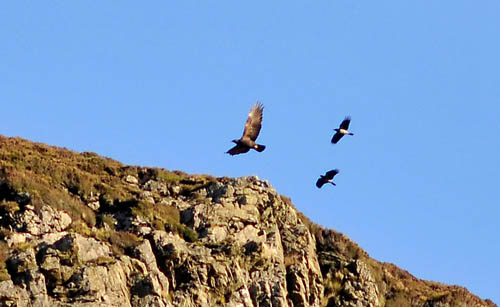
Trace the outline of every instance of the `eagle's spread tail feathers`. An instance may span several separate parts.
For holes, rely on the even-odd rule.
[[[255,146],[255,150],[258,150],[256,151],[261,152],[265,150],[266,146],[265,145],[261,145],[257,144]]]

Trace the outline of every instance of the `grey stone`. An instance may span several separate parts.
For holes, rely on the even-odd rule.
[[[70,216],[66,212],[62,211],[58,211],[47,205],[41,208],[40,212],[36,213],[34,208],[32,209],[25,210],[21,217],[21,221],[25,229],[30,233],[34,235],[39,235],[52,232],[59,232],[65,230],[71,224],[72,220]]]

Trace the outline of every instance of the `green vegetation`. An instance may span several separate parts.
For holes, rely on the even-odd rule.
[[[92,231],[84,221],[73,221],[68,230],[70,232],[77,233],[87,237],[92,235]]]
[[[364,259],[369,258],[368,254],[346,236],[333,230],[323,228],[322,226],[316,224],[300,212],[296,211],[299,218],[307,227],[311,233],[316,239],[318,251],[334,251],[342,255],[348,259]],[[289,197],[280,195],[281,200],[293,207],[294,207]]]
[[[139,201],[140,191],[137,185],[130,184],[125,180],[130,174],[143,183],[151,179],[167,184],[179,185],[181,195],[189,195],[208,182],[202,175],[192,180],[184,173],[178,171],[172,172],[163,169],[143,168],[132,166],[126,166],[114,160],[101,157],[94,153],[86,152],[80,154],[69,150],[31,142],[18,138],[7,138],[0,135],[0,213],[4,225],[0,224],[0,233],[4,238],[10,231],[6,222],[8,218],[29,204],[37,211],[46,205],[58,210],[63,210],[69,214],[73,220],[69,230],[86,236],[90,236],[109,243],[116,254],[122,254],[142,241],[137,236],[129,232],[116,230],[114,214],[118,212],[128,212],[133,216],[140,216],[150,224],[154,229],[178,232],[186,241],[195,242],[199,236],[195,231],[180,222],[180,213],[176,207],[164,204],[155,204]],[[99,201],[99,210],[93,210],[86,204],[92,201]],[[153,193],[153,197],[158,201],[161,197],[158,193]]]
[[[21,209],[18,203],[14,201],[8,201],[4,199],[0,201],[0,239],[4,239],[6,237],[10,234],[10,230],[8,228],[4,228],[4,227],[8,227],[8,225],[12,223],[14,214]]]
[[[182,212],[173,204],[161,199],[169,195],[183,201],[204,196],[203,189],[212,185],[215,179],[209,176],[191,176],[179,171],[172,172],[163,169],[126,166],[114,160],[101,157],[94,153],[78,153],[65,149],[34,143],[18,138],[7,138],[0,135],[0,281],[7,280],[34,263],[21,263],[19,267],[12,266],[13,261],[35,248],[30,241],[9,248],[5,241],[13,232],[22,231],[14,222],[19,214],[30,207],[38,212],[44,205],[67,212],[73,220],[68,231],[97,239],[110,245],[114,255],[130,254],[144,239],[124,229],[129,221],[140,219],[153,229],[176,232],[189,242],[196,242],[196,248],[203,244],[196,231],[181,222]],[[443,302],[450,303],[465,293],[461,288],[450,287],[436,283],[419,280],[393,265],[376,261],[345,235],[319,226],[298,211],[298,217],[307,227],[316,240],[316,248],[323,277],[325,305],[341,305],[346,275],[351,274],[345,264],[359,259],[367,265],[379,290],[379,301],[387,306],[405,306],[412,302],[424,302],[430,305]],[[258,270],[268,270],[271,263],[262,258],[262,248],[254,241],[242,246],[229,239],[219,244],[205,247],[210,248],[213,255],[217,260],[236,265],[249,271]],[[61,272],[46,272],[50,291],[70,278],[73,271],[69,269],[63,277]],[[221,286],[216,294],[218,304],[224,304],[230,299],[231,293],[243,285],[235,280],[232,286]],[[65,266],[79,266],[76,251],[72,249],[55,251]],[[285,256],[284,265],[289,268],[300,260],[297,254],[290,253]],[[116,262],[112,256],[95,259],[96,265],[106,265]],[[273,208],[268,208],[261,217],[264,221],[274,213]],[[185,277],[184,268],[180,265],[175,273]],[[282,201],[293,207],[289,197],[281,196]],[[155,181],[143,186],[149,194],[138,188],[150,180]],[[130,175],[138,180],[139,186],[128,179]],[[153,196],[154,202],[145,201],[149,196]],[[220,179],[222,183],[228,183],[229,179]],[[190,281],[189,276],[185,280]]]
[[[13,201],[6,201],[5,199],[1,201],[0,202],[0,212],[5,213],[14,213],[20,210],[19,204],[17,202]]]
[[[178,233],[188,242],[193,242],[198,239],[198,235],[196,231],[181,223],[180,220],[180,213],[178,209],[171,205],[159,203],[155,204],[141,201],[131,209],[134,216],[139,216],[146,220],[154,229],[172,231]]]
[[[14,201],[20,195],[27,195],[29,201],[36,209],[40,209],[43,205],[48,205],[56,209],[65,210],[75,221],[82,220],[91,226],[95,226],[95,213],[81,201],[87,201],[92,195],[107,194],[113,192],[113,196],[117,195],[125,197],[130,196],[131,192],[127,185],[123,183],[120,176],[133,172],[130,168],[124,167],[118,162],[89,153],[79,154],[68,150],[30,142],[17,138],[8,138],[0,137],[0,183],[3,187],[0,200]],[[108,186],[116,186],[116,189],[109,189]]]
[[[398,291],[394,292],[390,292],[390,295],[386,298],[386,302],[385,307],[390,307],[411,306],[411,302],[409,298],[405,294]]]
[[[101,235],[96,235],[102,239],[107,238],[107,240],[110,244],[114,253],[118,255],[123,254],[128,254],[134,248],[140,244],[143,240],[143,239],[130,232],[124,231],[118,231],[110,230],[112,231],[107,231],[103,236],[103,232],[101,231]]]
[[[118,231],[113,228],[108,226],[107,223],[104,227],[98,228],[89,228],[84,222],[80,221],[72,224],[70,231],[76,233],[83,235],[87,237],[92,237],[98,240],[103,242],[107,242],[110,246],[112,250],[115,255],[122,255],[127,254],[135,247],[141,243],[143,239],[130,232],[126,231]]]
[[[6,280],[10,279],[10,275],[8,274],[6,262],[8,258],[8,250],[6,242],[0,241],[0,282]]]
[[[187,176],[185,173],[179,171],[175,171],[173,172],[162,169],[157,169],[155,178],[162,181],[167,184],[180,182],[181,180]]]

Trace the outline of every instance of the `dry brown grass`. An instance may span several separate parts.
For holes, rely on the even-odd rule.
[[[4,216],[19,210],[23,210],[25,205],[30,204],[38,211],[45,205],[68,212],[73,220],[71,230],[87,236],[91,235],[109,242],[120,251],[135,242],[135,238],[130,234],[112,229],[109,235],[92,233],[91,228],[96,225],[97,216],[106,224],[112,224],[112,216],[106,213],[122,210],[131,210],[130,204],[137,204],[133,210],[133,214],[143,216],[157,229],[168,229],[178,232],[187,240],[193,241],[197,239],[197,232],[180,223],[179,212],[175,207],[162,205],[150,205],[138,201],[140,191],[137,186],[125,183],[126,176],[131,175],[144,182],[150,179],[156,180],[169,184],[178,184],[189,176],[179,171],[171,172],[163,169],[143,168],[132,166],[126,166],[114,160],[102,157],[90,152],[78,153],[70,150],[32,142],[19,138],[8,138],[0,135],[0,213]],[[198,182],[188,182],[181,184],[183,193],[189,194],[198,188]],[[94,199],[98,194],[101,207],[97,213],[87,206],[88,201]],[[20,194],[26,199],[26,203],[19,202]],[[9,231],[0,226],[2,232]]]
[[[6,243],[1,241],[0,242],[0,281],[2,281],[10,279],[10,275],[8,273],[7,269],[6,262],[8,258],[8,248]]]

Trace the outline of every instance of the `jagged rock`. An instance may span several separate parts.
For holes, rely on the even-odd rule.
[[[8,247],[12,247],[26,242],[29,236],[29,234],[23,233],[13,233],[6,238],[6,242]]]
[[[87,206],[93,210],[96,211],[100,208],[100,203],[98,198],[96,199],[91,199],[87,202]]]
[[[146,281],[142,283],[148,288],[147,295],[140,295],[141,299],[138,300],[139,306],[167,306],[167,302],[163,301],[168,297],[169,287],[169,282],[165,275],[159,269],[157,265],[157,260],[154,254],[149,241],[145,241],[135,249],[136,257],[145,264],[148,275]],[[146,293],[146,291],[139,291],[139,293]]]
[[[374,279],[366,265],[361,260],[354,260],[346,266],[350,271],[347,279],[345,281],[343,294],[346,298],[345,301],[349,301],[346,306],[381,306],[378,297],[379,291]]]
[[[149,191],[143,191],[140,196],[142,200],[143,200],[150,203],[154,204],[155,202],[153,195],[153,193]]]
[[[146,191],[152,192],[154,193],[158,193],[159,195],[166,196],[168,195],[168,189],[166,184],[153,180],[149,180],[143,185],[143,189]]]
[[[21,287],[15,285],[11,279],[6,281],[0,282],[0,306],[28,306],[30,303],[30,293],[25,289]]]
[[[22,224],[26,231],[34,235],[39,235],[51,232],[59,232],[65,230],[72,222],[72,220],[68,213],[62,211],[58,211],[49,206],[43,206],[38,213],[33,208],[29,207],[25,211],[20,218]]]
[[[0,306],[166,306],[364,306],[496,306],[492,301],[478,299],[464,288],[420,280],[391,264],[377,262],[344,235],[319,227],[300,214],[286,197],[280,196],[267,181],[259,180],[256,176],[237,178],[215,178],[156,169],[128,167],[90,153],[78,154],[61,149],[0,136],[0,150],[13,150],[17,156],[24,150],[29,151],[18,167],[9,159],[0,162],[7,170],[0,171],[1,233],[4,239],[0,243]],[[36,187],[29,191],[15,190],[15,186]],[[18,178],[34,181],[24,185],[18,185]],[[61,210],[61,204],[66,204],[71,215]]]
[[[137,178],[131,175],[127,175],[125,178],[125,181],[129,184],[137,185],[139,182]]]
[[[80,262],[85,262],[94,261],[100,258],[104,257],[108,257],[111,255],[109,247],[103,243],[96,240],[92,238],[86,238],[81,236],[77,234],[73,237],[65,237],[68,238],[73,238],[75,246],[77,250],[77,256]]]
[[[23,289],[26,289],[29,296],[29,302],[20,301],[31,306],[47,306],[48,300],[47,292],[44,275],[40,273],[36,262],[34,250],[30,248],[23,250],[15,250],[7,262],[7,268],[14,284],[20,288],[18,289],[10,289],[19,293],[22,298],[24,296]],[[7,293],[3,294],[0,291],[0,301],[3,301],[3,295],[5,295],[8,299],[10,295]],[[11,284],[7,284],[8,287]]]

